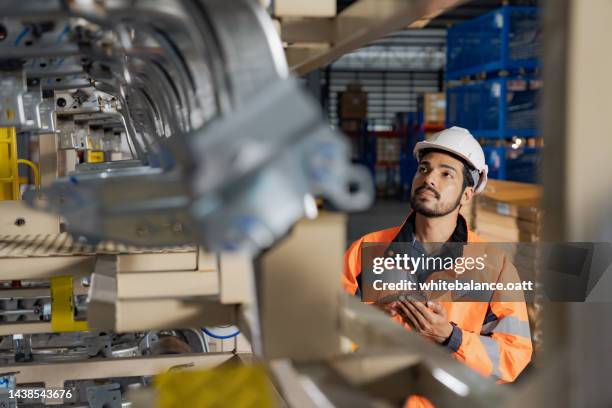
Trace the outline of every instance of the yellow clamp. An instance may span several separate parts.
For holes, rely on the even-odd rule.
[[[259,407],[263,408],[276,406],[270,383],[263,366],[254,365],[236,366],[227,365],[207,370],[190,370],[170,371],[155,377],[154,383],[157,394],[157,408],[171,408],[196,407],[200,408],[219,407],[228,407],[243,408]]]
[[[104,153],[103,151],[99,151],[87,150],[86,153],[86,160],[84,160],[88,163],[95,163],[104,162]]]
[[[87,321],[76,321],[74,317],[73,286],[73,278],[70,276],[51,277],[51,327],[54,332],[63,332],[88,331]]]

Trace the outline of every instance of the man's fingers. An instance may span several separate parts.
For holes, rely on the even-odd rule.
[[[397,310],[396,309],[396,302],[393,302],[389,303],[381,303],[375,304],[386,313],[392,317],[393,317],[398,314]]]
[[[437,314],[441,314],[443,310],[441,303],[437,302],[429,301],[428,300],[427,305],[431,310]]]
[[[410,303],[420,314],[425,320],[426,321],[430,323],[433,323],[435,318],[434,313],[424,304],[422,302],[410,301]]]
[[[410,314],[410,312],[405,306],[402,302],[398,302],[395,306],[396,310],[398,310],[403,314]]]
[[[425,329],[429,327],[430,322],[423,315],[415,306],[414,302],[408,301],[403,304],[407,307],[418,322],[419,324],[420,330],[427,330]]]
[[[418,322],[412,312],[405,306],[403,302],[397,302],[399,303],[395,306],[400,312],[404,318],[405,321],[408,320],[407,322],[412,328],[416,330],[421,331],[422,329],[418,323]]]
[[[391,307],[387,308],[385,310],[388,315],[392,317],[396,316],[398,313],[396,309],[397,308]]]

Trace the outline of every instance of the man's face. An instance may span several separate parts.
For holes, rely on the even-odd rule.
[[[439,152],[430,152],[421,158],[416,175],[413,180],[411,194],[411,205],[414,210],[427,217],[440,217],[449,214],[461,204],[464,197],[463,184],[463,163],[450,155]],[[471,192],[464,198],[468,201],[471,196]]]

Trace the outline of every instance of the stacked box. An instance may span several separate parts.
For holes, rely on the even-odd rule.
[[[541,235],[541,223],[542,213],[539,207],[539,202],[541,195],[541,186],[532,184],[493,180],[489,180],[487,187],[477,201],[476,208],[476,232],[485,240],[491,242],[539,242]]]
[[[389,163],[398,163],[400,158],[401,147],[399,138],[380,137],[375,141],[377,142],[376,153],[376,157],[378,162]]]
[[[367,93],[362,90],[359,84],[349,84],[347,87],[347,91],[339,94],[338,116],[340,120],[351,119],[363,119],[367,118],[367,112],[368,102]]]
[[[362,132],[364,125],[364,121],[360,119],[344,119],[340,121],[340,127],[344,133],[350,134]]]
[[[419,112],[423,112],[423,125],[444,125],[446,114],[446,94],[441,92],[439,93],[425,93],[419,96],[417,100],[417,109]]]

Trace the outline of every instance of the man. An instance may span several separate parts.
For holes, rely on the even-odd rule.
[[[427,246],[431,243],[460,242],[478,242],[482,241],[467,227],[465,219],[459,214],[461,206],[469,203],[473,196],[483,191],[487,180],[487,169],[482,148],[467,129],[452,127],[436,134],[428,141],[419,142],[415,147],[414,154],[419,163],[417,173],[414,178],[411,191],[411,211],[402,225],[368,234],[352,244],[345,254],[345,266],[343,284],[348,293],[361,295],[361,244],[368,242],[384,243],[403,242]],[[419,302],[400,297],[400,300],[384,306],[388,313],[409,328],[447,348],[455,358],[486,376],[491,376],[500,383],[514,381],[531,359],[532,349],[526,306],[524,302]],[[508,266],[509,262],[501,262],[504,268]]]

